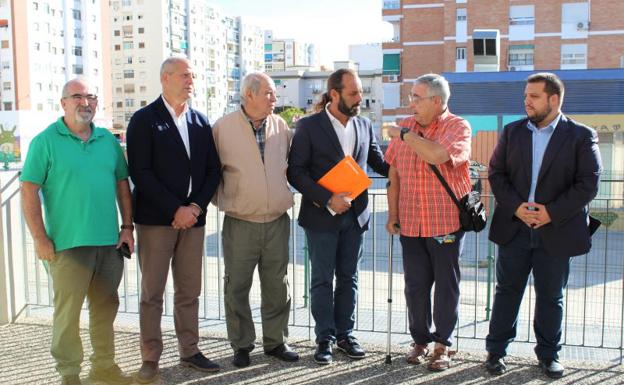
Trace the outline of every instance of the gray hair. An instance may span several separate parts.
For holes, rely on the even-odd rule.
[[[72,84],[77,83],[83,83],[83,84],[88,86],[88,83],[84,77],[77,77],[75,78],[70,80],[65,83],[62,89],[62,93],[61,98],[66,98],[70,96],[69,93],[69,88]]]
[[[259,91],[263,80],[268,81],[270,85],[274,87],[274,82],[269,76],[262,72],[256,71],[251,72],[244,76],[243,80],[241,81],[240,96],[242,105],[245,105],[246,99],[245,95],[249,90],[253,94],[257,94]]]
[[[173,67],[177,64],[181,62],[190,63],[188,59],[184,57],[180,56],[173,56],[164,60],[161,65],[160,70],[160,74],[161,78],[165,73],[170,73],[173,71]]]
[[[425,84],[428,89],[428,96],[440,96],[442,101],[442,106],[446,107],[451,94],[449,85],[447,80],[443,76],[436,74],[431,73],[419,76],[415,81],[415,84]]]

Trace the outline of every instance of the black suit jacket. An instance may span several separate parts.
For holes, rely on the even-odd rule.
[[[545,205],[552,222],[537,229],[548,254],[555,256],[574,256],[587,253],[592,245],[588,223],[588,204],[597,194],[600,174],[602,169],[597,134],[593,129],[562,116],[547,146],[540,169],[535,194],[535,202]],[[532,170],[532,133],[527,127],[528,118],[508,124],[504,128],[490,161],[489,170],[489,181],[497,202],[490,229],[489,239],[498,244],[503,245],[511,241],[522,226],[527,226],[515,216],[515,212],[522,202],[527,202],[530,190]]]
[[[195,226],[204,226],[206,209],[220,181],[220,166],[210,126],[205,116],[192,108],[187,109],[186,117],[188,129],[191,159],[187,154],[183,141],[175,124],[161,97],[135,113],[130,120],[127,131],[127,150],[130,176],[133,184],[134,221],[139,224],[168,226],[172,223],[175,212],[181,206],[193,202],[199,205],[204,213],[199,217]],[[187,196],[190,177],[192,176],[192,192]]]
[[[316,183],[319,179],[345,157],[343,150],[327,113],[324,109],[320,112],[301,119],[297,122],[296,131],[293,138],[289,156],[289,165],[287,171],[288,182],[303,195],[299,217],[299,224],[303,227],[315,231],[337,231],[340,222],[339,215],[333,216],[328,212],[326,206],[333,193]],[[356,134],[353,157],[360,167],[365,170],[367,164],[371,166],[373,170],[382,175],[387,177],[389,166],[385,161],[374,134],[371,122],[365,118],[357,116],[353,118]],[[345,215],[355,215],[362,231],[367,229],[370,215],[368,208],[368,193],[365,191],[351,202],[352,208]]]

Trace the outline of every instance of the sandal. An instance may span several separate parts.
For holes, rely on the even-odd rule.
[[[451,365],[451,358],[457,351],[449,351],[447,347],[441,344],[436,343],[436,345],[427,367],[431,371],[440,372],[449,369]]]
[[[426,358],[429,354],[429,350],[427,345],[419,345],[415,343],[410,344],[412,348],[406,356],[406,361],[410,364],[417,365],[425,362]]]

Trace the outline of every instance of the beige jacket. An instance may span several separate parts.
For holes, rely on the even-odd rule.
[[[212,201],[227,215],[250,222],[265,223],[275,220],[285,213],[293,204],[293,195],[287,184],[286,173],[291,134],[286,122],[278,115],[272,114],[267,118],[265,150],[263,163],[251,126],[241,109],[226,115],[218,120],[213,127],[214,140],[221,163],[222,181]]]

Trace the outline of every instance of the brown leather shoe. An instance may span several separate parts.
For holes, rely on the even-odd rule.
[[[410,364],[418,365],[423,363],[426,359],[429,353],[429,349],[428,349],[427,345],[419,345],[415,343],[410,344],[412,348],[406,356],[406,361]]]
[[[159,374],[159,368],[157,362],[149,361],[143,361],[142,365],[136,376],[136,381],[142,384],[145,384],[153,382]]]
[[[427,368],[431,371],[439,372],[444,371],[450,368],[451,362],[451,356],[455,354],[455,351],[449,351],[448,347],[440,343],[436,343],[433,353],[428,363]]]

